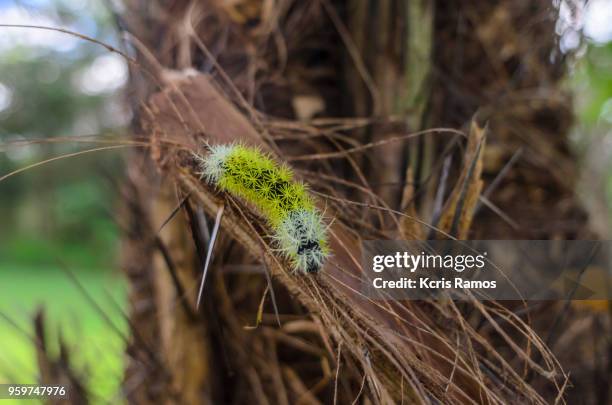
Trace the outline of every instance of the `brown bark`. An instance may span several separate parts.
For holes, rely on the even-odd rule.
[[[554,19],[541,19],[543,8],[510,1],[496,6],[459,0],[454,6],[417,1],[350,2],[148,2],[129,0],[128,26],[139,42],[139,60],[151,75],[134,72],[144,86],[138,132],[151,140],[151,149],[129,161],[133,186],[125,259],[130,285],[132,339],[126,381],[129,399],[136,403],[198,403],[231,399],[236,402],[279,403],[320,400],[330,404],[337,395],[342,403],[361,395],[364,402],[393,403],[401,400],[459,402],[469,399],[484,402],[522,401],[542,402],[559,392],[550,382],[563,376],[551,359],[541,373],[548,386],[538,393],[511,367],[452,303],[374,303],[359,296],[359,237],[432,234],[417,221],[369,210],[368,205],[385,205],[432,223],[437,213],[440,227],[458,236],[573,237],[584,234],[584,216],[571,193],[575,168],[566,143],[568,99],[558,91],[562,65],[545,62],[554,48]],[[201,183],[190,152],[200,152],[202,140],[214,143],[239,140],[264,148],[279,159],[384,139],[430,127],[464,128],[469,141],[428,136],[405,143],[388,143],[360,160],[298,165],[298,169],[337,174],[375,192],[367,195],[337,187],[339,196],[354,198],[363,206],[336,205],[327,212],[339,218],[330,229],[334,255],[319,277],[293,276],[267,246],[265,224],[255,211]],[[189,202],[213,217],[219,205],[225,205],[221,240],[205,299],[212,310],[191,315],[201,262],[182,209],[158,236],[158,228],[186,194]],[[258,329],[246,328],[268,302],[266,277],[225,273],[231,265],[259,263],[271,271],[284,325],[281,329],[263,315]],[[516,230],[485,208],[474,210],[482,189],[481,172],[488,185],[520,144],[524,146],[524,157],[489,198],[520,226]],[[307,96],[326,106],[314,118],[343,114],[365,118],[367,125],[335,121],[327,127],[304,120],[313,116],[297,109],[296,98]],[[440,207],[435,202],[443,161],[452,155],[449,180]],[[533,103],[530,93],[545,86],[556,98],[543,104]],[[344,368],[335,390],[330,365]],[[534,229],[536,220],[546,214],[549,230]],[[336,188],[323,180],[313,184],[320,191]],[[485,149],[480,125],[490,121]],[[516,29],[534,19],[533,30],[519,33]],[[195,75],[179,70],[190,67],[212,73]],[[298,142],[281,135],[306,135]],[[539,39],[536,52],[525,45]],[[528,363],[525,354],[510,355]],[[295,321],[308,326],[294,331]],[[477,313],[489,310],[474,303]],[[551,354],[536,342],[545,357]],[[475,211],[475,226],[469,229]]]

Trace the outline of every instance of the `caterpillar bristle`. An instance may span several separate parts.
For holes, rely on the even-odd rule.
[[[306,273],[315,273],[319,271],[329,253],[327,245],[327,228],[320,213],[314,205],[304,184],[294,180],[293,171],[286,165],[277,163],[259,149],[237,144],[211,146],[207,156],[197,158],[202,170],[202,177],[208,182],[254,205],[266,218],[273,231],[272,237],[281,254],[289,259],[292,263],[294,270]]]

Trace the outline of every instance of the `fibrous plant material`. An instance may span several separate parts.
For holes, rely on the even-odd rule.
[[[479,43],[465,48],[441,35],[474,34],[487,18],[466,26],[465,19],[475,7],[467,2],[449,10],[441,4],[410,11],[408,25],[399,4],[363,2],[363,23],[345,25],[350,8],[335,2],[265,2],[257,19],[235,7],[216,2],[175,2],[166,19],[146,16],[142,1],[129,1],[132,32],[150,48],[161,68],[161,90],[150,97],[139,117],[142,131],[151,141],[152,156],[162,177],[175,183],[181,195],[189,195],[189,203],[212,218],[224,204],[223,230],[202,302],[212,308],[203,320],[172,325],[178,329],[194,329],[205,323],[210,339],[193,339],[191,346],[171,337],[168,345],[194,359],[192,346],[215,345],[209,356],[201,355],[198,361],[217,371],[220,364],[229,372],[213,382],[192,383],[193,392],[208,390],[215,402],[230,403],[359,403],[549,403],[563,398],[568,378],[551,352],[531,327],[529,308],[518,312],[497,303],[401,302],[361,294],[361,239],[393,239],[400,233],[415,239],[436,238],[443,226],[455,236],[472,236],[482,218],[471,218],[481,190],[481,174],[489,173],[487,154],[495,148],[499,132],[510,127],[492,121],[486,144],[471,132],[462,159],[456,159],[464,144],[458,135],[449,140],[418,136],[413,142],[391,144],[390,140],[426,128],[465,128],[485,100],[472,101],[472,94],[485,88],[475,75],[493,70],[481,55]],[[201,170],[192,157],[202,143],[219,144],[239,143],[261,148],[279,163],[281,157],[294,164],[295,176],[308,180],[311,195],[317,195],[336,220],[327,232],[332,253],[318,277],[292,277],[263,237],[271,224],[261,207],[229,190],[223,194],[197,177]],[[264,306],[269,284],[261,274],[235,271],[236,265],[253,267],[256,261],[264,264],[274,281],[283,326],[278,329]],[[406,65],[419,72],[410,81],[410,105],[396,109],[396,91]],[[172,256],[189,257],[178,233],[168,240]],[[345,47],[358,74],[353,82],[339,57]],[[305,114],[297,100],[317,99],[324,110]],[[409,44],[407,56],[402,56],[406,35],[411,42],[432,43],[424,53]],[[158,380],[144,369],[144,386],[154,386]],[[437,76],[437,71],[462,67],[454,75]],[[535,25],[549,33],[553,27],[548,22]],[[361,47],[360,34],[376,47]],[[445,15],[452,12],[460,16],[446,23]],[[454,94],[455,82],[467,85]],[[191,276],[198,271],[185,267],[183,273]],[[542,352],[542,361],[532,360],[535,352]],[[534,380],[525,378],[526,370],[533,370]],[[508,78],[526,77],[522,70]],[[403,189],[405,197],[400,207],[398,196]],[[460,61],[475,59],[464,69]],[[139,184],[148,191],[152,181]],[[447,63],[441,52],[452,54]],[[494,74],[495,85],[504,82]],[[363,80],[368,91],[359,91]],[[415,37],[417,28],[426,34]],[[466,55],[453,54],[467,48]]]
[[[217,145],[212,147],[210,153],[206,156],[195,155],[201,166],[203,175],[208,182],[253,204],[264,214],[274,232],[273,238],[284,256],[290,259],[295,270],[307,273],[315,273],[319,271],[329,253],[326,231],[322,216],[315,206],[304,185],[294,180],[293,171],[287,167],[279,165],[259,150],[241,145]]]
[[[321,341],[307,337],[310,343],[321,348],[310,351],[333,363],[352,364],[341,373],[340,384],[352,387],[345,392],[339,388],[339,397],[350,402],[365,387],[361,395],[376,403],[400,403],[402,398],[415,402],[426,402],[427,398],[445,398],[440,402],[455,403],[482,396],[494,403],[502,403],[508,392],[521,397],[524,402],[546,403],[502,357],[487,357],[486,352],[495,353],[495,349],[463,316],[453,304],[401,302],[368,298],[360,292],[362,268],[359,244],[362,237],[346,225],[351,219],[336,220],[328,229],[329,245],[333,252],[319,277],[292,277],[262,238],[266,224],[253,205],[231,193],[216,193],[213,185],[199,181],[201,169],[192,156],[202,142],[213,144],[232,144],[240,133],[240,143],[267,151],[271,149],[261,138],[246,119],[228,102],[206,76],[198,75],[176,82],[166,90],[153,96],[147,108],[146,129],[150,131],[161,153],[160,167],[212,217],[222,203],[227,206],[221,224],[225,237],[229,236],[252,257],[261,258],[272,275],[293,299],[300,302],[317,321]],[[506,331],[524,332],[522,321],[509,318],[502,308],[484,306],[474,302],[499,330],[511,345],[511,338]],[[530,350],[542,351],[547,365],[538,368],[536,373],[545,375],[552,383],[564,375],[544,345],[535,337],[530,337]],[[266,346],[270,337],[254,331],[246,337],[239,325],[235,328],[237,341],[230,350],[234,353],[243,349],[245,338]],[[248,370],[246,364],[252,365],[260,376],[267,375],[272,367],[268,359],[259,364],[250,353],[235,364],[233,370]],[[305,382],[327,377],[299,369],[301,362],[279,359],[278,368],[291,367]],[[253,288],[253,278],[245,279],[246,275],[221,276],[213,269],[212,275],[217,275],[217,282],[237,281],[233,288]],[[243,318],[246,306],[242,299],[220,317],[224,320]],[[351,208],[350,204],[334,206],[335,198],[328,198],[328,213],[335,218]],[[197,128],[199,122],[207,122],[206,138],[182,128]],[[501,373],[507,376],[502,388],[489,382]],[[171,113],[173,106],[179,111],[198,111],[198,115],[175,115]],[[210,119],[217,116],[233,118],[234,127],[228,127],[224,121]],[[514,345],[518,358],[528,361],[527,351]],[[279,391],[275,385],[265,387],[266,396],[275,396]],[[188,146],[187,151],[162,145],[169,142]],[[334,344],[342,345],[342,359],[337,359]],[[313,179],[310,184],[314,194],[321,183]],[[496,323],[497,315],[507,319],[503,326]],[[487,365],[487,373],[479,372],[480,368],[492,361],[494,366]],[[482,348],[483,352],[470,353],[471,347]],[[456,330],[465,341],[457,343]],[[286,312],[280,304],[281,320]],[[223,290],[225,294],[234,295],[238,292]],[[260,391],[257,383],[250,390]],[[277,162],[281,159],[269,151]],[[255,305],[260,305],[260,294]]]

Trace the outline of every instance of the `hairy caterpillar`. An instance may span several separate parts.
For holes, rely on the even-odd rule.
[[[278,164],[259,150],[237,144],[211,146],[209,155],[202,157],[197,155],[202,171],[203,177],[210,183],[253,204],[266,218],[274,233],[272,237],[282,253],[291,260],[294,269],[307,273],[315,273],[319,271],[329,253],[326,230],[321,213],[316,208],[304,184],[294,180],[293,172],[288,167]]]

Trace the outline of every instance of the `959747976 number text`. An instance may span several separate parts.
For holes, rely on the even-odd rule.
[[[0,384],[0,399],[31,399],[42,398],[40,399],[49,398],[67,398],[67,390],[65,386],[59,385],[20,384]]]

